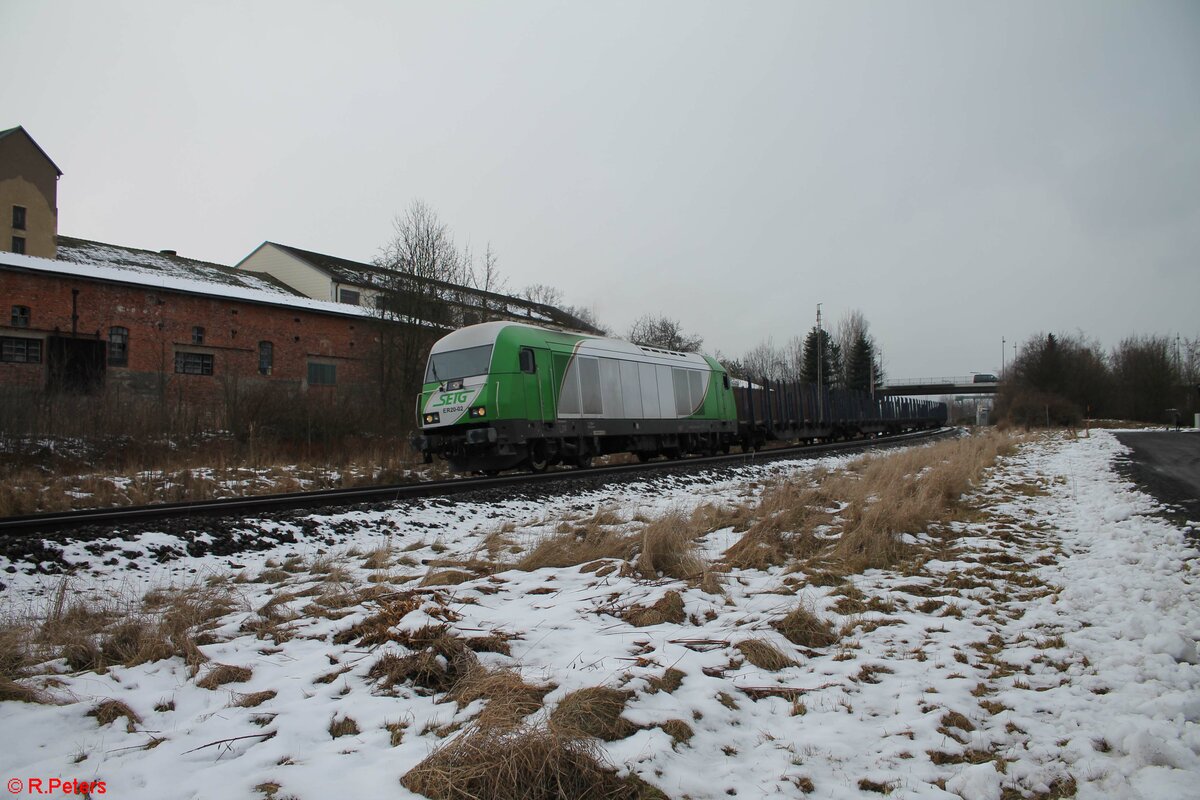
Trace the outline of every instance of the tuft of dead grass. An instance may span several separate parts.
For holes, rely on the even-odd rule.
[[[28,649],[29,645],[27,632],[17,625],[6,625],[0,628],[0,702],[11,700],[20,702],[41,703],[49,702],[49,698],[44,692],[19,682],[27,677],[32,661]]]
[[[545,725],[525,725],[514,728],[476,726],[439,747],[400,780],[406,789],[435,800],[467,800],[472,797],[493,800],[636,800],[653,797],[666,798],[660,793],[650,793],[638,780],[617,778],[614,770],[605,764],[596,743]]]
[[[771,625],[791,642],[802,647],[813,648],[826,647],[838,642],[838,636],[829,622],[819,617],[803,604],[796,607],[781,619]]]
[[[87,716],[96,718],[98,724],[104,726],[123,718],[125,718],[127,731],[131,733],[136,730],[136,726],[142,722],[141,717],[125,703],[116,699],[108,699],[100,702],[87,712]]]
[[[343,736],[358,735],[361,731],[356,721],[350,716],[344,716],[339,720],[335,714],[331,719],[328,729],[329,733],[333,739],[339,738]]]
[[[626,610],[621,616],[628,623],[636,627],[643,627],[665,623],[682,624],[686,619],[683,599],[679,592],[672,590],[650,606],[634,606]]]
[[[216,664],[208,670],[204,677],[196,681],[196,685],[203,689],[214,690],[223,685],[248,681],[252,676],[252,668],[225,664]]]
[[[540,710],[545,696],[552,688],[547,686],[538,687],[526,684],[516,670],[502,668],[488,669],[477,663],[469,665],[449,693],[449,697],[462,707],[480,699],[487,701],[478,719],[479,724],[494,728],[519,726],[524,718]]]
[[[233,706],[248,708],[256,707],[274,698],[277,693],[275,690],[264,690],[264,691],[242,694],[236,694]]]
[[[667,668],[661,677],[647,679],[650,694],[654,694],[661,691],[671,694],[681,686],[686,673],[676,668]]]
[[[550,728],[563,735],[595,737],[607,741],[614,741],[628,737],[639,729],[621,716],[626,703],[632,696],[632,692],[601,686],[578,690],[563,697],[550,715]]]
[[[458,682],[479,666],[477,657],[463,640],[449,633],[444,626],[428,626],[406,636],[406,644],[413,652],[403,656],[390,652],[383,654],[369,669],[368,676],[387,692],[400,684],[411,685],[423,693],[438,694],[451,691]]]
[[[693,737],[694,732],[691,726],[684,721],[679,719],[670,719],[658,725],[659,728],[669,735],[672,739],[672,744],[673,748],[681,744],[685,744]]]
[[[614,531],[598,525],[595,530],[587,530],[580,534],[573,529],[554,534],[542,540],[527,554],[516,563],[515,568],[524,571],[533,571],[548,567],[559,568],[578,565],[602,559],[611,558],[630,560],[635,554],[637,541],[635,537]]]
[[[738,643],[735,647],[752,664],[761,669],[775,671],[799,665],[798,663],[787,655],[772,643],[764,639],[750,639]]]
[[[706,566],[704,560],[696,553],[695,539],[704,532],[691,524],[690,518],[678,512],[672,512],[646,525],[641,534],[641,547],[636,566],[643,577],[652,578],[664,576],[685,580],[697,580],[704,576]]]

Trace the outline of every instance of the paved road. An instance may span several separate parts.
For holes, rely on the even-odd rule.
[[[1159,432],[1133,432],[1117,434],[1118,440],[1133,451],[1127,463],[1119,465],[1123,471],[1161,501],[1181,508],[1190,521],[1200,520],[1200,433]]]

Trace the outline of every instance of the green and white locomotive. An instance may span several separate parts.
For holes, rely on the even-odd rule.
[[[537,472],[556,462],[586,467],[594,456],[629,451],[642,458],[728,451],[738,434],[737,411],[728,373],[718,362],[701,354],[676,352],[612,339],[557,331],[511,322],[488,322],[453,331],[433,345],[417,409],[420,432],[413,444],[427,456],[445,457],[453,470],[491,472],[522,466]]]

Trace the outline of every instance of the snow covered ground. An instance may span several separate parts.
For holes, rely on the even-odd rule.
[[[203,587],[232,596],[237,607],[217,621],[197,675],[179,657],[98,672],[71,672],[59,661],[49,691],[59,704],[0,703],[0,773],[14,797],[30,794],[31,780],[103,781],[105,796],[124,798],[414,797],[399,779],[480,713],[485,700],[460,705],[404,685],[386,694],[367,673],[384,652],[407,653],[395,640],[371,646],[342,634],[399,597],[413,606],[397,625],[407,632],[438,623],[467,638],[500,634],[511,653],[480,652],[484,665],[515,667],[527,683],[549,687],[543,715],[574,690],[603,685],[631,692],[623,715],[635,732],[600,749],[623,774],[631,771],[672,798],[798,796],[992,799],[1023,797],[1200,798],[1200,572],[1195,541],[1156,514],[1157,503],[1118,477],[1110,466],[1122,447],[1105,431],[1087,439],[1038,439],[1002,461],[977,492],[984,513],[958,524],[962,537],[914,576],[876,570],[850,577],[854,587],[806,584],[780,570],[735,570],[724,575],[722,595],[671,579],[650,580],[597,566],[503,572],[447,585],[419,585],[439,560],[463,560],[481,552],[490,533],[526,549],[570,520],[607,510],[636,530],[644,519],[709,503],[743,501],[770,478],[841,466],[845,459],[779,463],[737,470],[711,485],[674,477],[549,500],[519,499],[486,506],[429,501],[385,511],[354,511],[286,525],[298,540],[263,552],[157,561],[156,548],[180,543],[165,532],[118,544],[123,555],[104,567],[80,544],[66,554],[83,567],[70,580],[70,593],[83,598],[139,598],[151,589]],[[47,612],[62,581],[1,562],[4,617],[25,618]],[[840,630],[839,642],[826,648],[799,649],[770,626],[801,602]],[[682,595],[687,622],[635,627],[618,615],[628,608],[653,604],[672,590]],[[749,639],[766,639],[798,662],[779,670],[756,668],[735,646]],[[122,700],[136,716],[101,724],[87,713],[107,698]],[[740,536],[726,528],[701,541],[712,562]],[[202,688],[217,664],[251,668],[235,681]],[[275,638],[257,638],[264,606],[274,599]],[[388,591],[372,600],[336,602],[369,585]],[[661,725],[684,721],[692,737],[674,739]],[[356,731],[334,738],[330,725],[347,717]],[[677,689],[661,686],[668,669],[683,673]]]

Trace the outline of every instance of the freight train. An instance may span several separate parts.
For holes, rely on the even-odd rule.
[[[417,406],[419,431],[412,444],[430,460],[436,455],[447,460],[452,470],[490,473],[521,467],[538,473],[557,463],[587,468],[595,456],[631,452],[640,459],[729,452],[732,446],[755,450],[770,441],[821,441],[898,433],[939,427],[946,421],[946,404],[900,398],[876,399],[865,393],[794,383],[749,382],[732,379],[722,364],[707,356],[510,322],[487,322],[456,330],[433,344]]]

